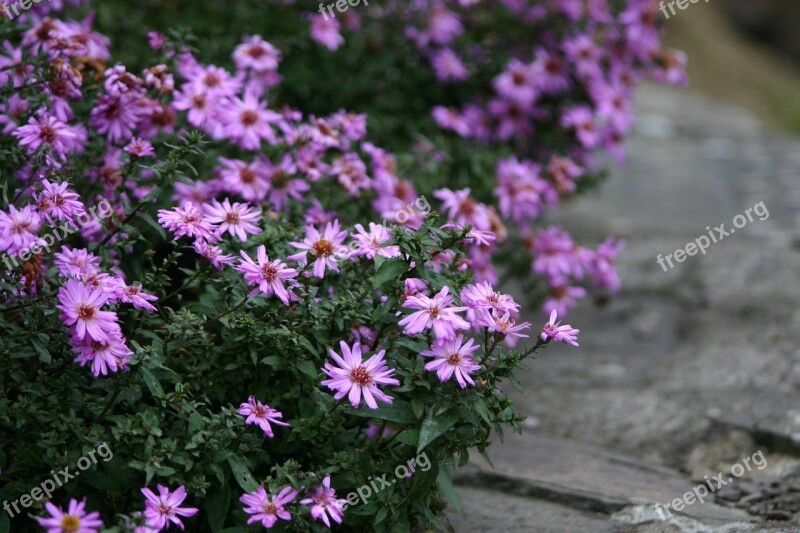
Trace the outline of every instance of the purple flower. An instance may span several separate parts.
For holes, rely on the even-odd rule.
[[[243,243],[248,239],[246,233],[257,234],[263,230],[253,224],[261,219],[261,215],[250,208],[248,204],[236,203],[231,204],[227,198],[220,204],[218,200],[213,200],[212,204],[204,204],[203,208],[206,214],[206,220],[215,224],[221,224],[220,229],[220,233],[228,232],[231,236],[238,236]]]
[[[458,335],[454,340],[436,340],[431,349],[420,352],[424,356],[436,358],[425,365],[425,370],[436,371],[441,383],[449,380],[454,374],[461,388],[465,388],[468,384],[475,385],[469,374],[480,369],[480,365],[475,364],[471,354],[480,348],[474,344],[474,340],[470,339],[464,344],[462,335]]]
[[[311,22],[310,34],[313,40],[332,51],[337,49],[344,43],[344,39],[340,33],[340,25],[337,20],[326,15],[314,14],[310,16]]]
[[[446,285],[441,291],[432,298],[421,294],[409,296],[403,304],[403,307],[419,310],[400,320],[398,324],[404,327],[404,334],[414,336],[427,329],[432,329],[437,339],[451,339],[455,337],[457,331],[461,329],[469,329],[469,324],[456,313],[466,310],[466,307],[451,307],[453,297],[448,294],[449,289]]]
[[[174,492],[170,492],[168,488],[161,485],[157,485],[159,495],[154,494],[149,488],[144,488],[140,489],[142,494],[146,497],[144,514],[146,518],[146,525],[159,530],[166,529],[172,523],[176,525],[183,531],[184,526],[179,517],[189,517],[193,516],[198,512],[197,508],[180,507],[187,496],[186,491],[183,485],[177,488]]]
[[[326,476],[323,480],[322,485],[316,488],[309,498],[300,501],[301,504],[313,504],[310,513],[312,518],[323,521],[329,529],[331,526],[328,516],[341,525],[343,516],[343,508],[347,500],[336,498],[335,490],[330,488],[330,476]]]
[[[37,517],[36,521],[50,533],[97,533],[104,525],[98,512],[85,513],[85,500],[81,501],[71,499],[68,505],[68,510],[65,512],[60,508],[49,502],[45,502],[45,507],[51,516],[46,518],[41,518]]]
[[[181,206],[171,210],[158,210],[158,222],[167,229],[172,232],[176,239],[185,236],[204,240],[210,242],[215,242],[219,240],[217,230],[203,215],[202,211],[191,202],[186,202]]]
[[[131,141],[123,150],[132,155],[138,157],[153,157],[156,155],[152,144],[147,140],[134,137]]]
[[[328,223],[322,233],[312,226],[305,226],[306,238],[300,242],[290,242],[291,245],[304,251],[287,257],[291,260],[298,260],[304,264],[308,262],[308,253],[316,258],[314,262],[314,275],[319,278],[324,278],[325,269],[329,268],[335,272],[339,272],[336,258],[347,254],[346,247],[341,245],[347,235],[346,231],[341,231],[338,220],[332,223]]]
[[[290,486],[285,487],[276,495],[271,498],[262,485],[256,491],[242,495],[239,500],[245,505],[244,509],[245,513],[252,515],[248,519],[247,524],[249,525],[260,521],[264,528],[269,529],[273,527],[279,518],[286,521],[291,520],[291,515],[288,511],[284,509],[284,506],[294,500],[298,493]]]
[[[329,348],[329,354],[338,367],[326,361],[323,371],[330,378],[322,381],[321,385],[327,386],[331,390],[336,390],[335,399],[339,400],[347,395],[352,406],[357,408],[361,401],[362,392],[367,405],[373,409],[378,409],[376,398],[384,403],[391,404],[393,399],[378,389],[378,385],[392,385],[399,386],[400,382],[393,378],[394,370],[389,368],[384,361],[385,349],[377,353],[364,362],[362,358],[360,343],[356,342],[351,349],[344,341],[340,341],[340,347],[343,357]]]
[[[241,404],[237,412],[241,415],[247,417],[246,424],[258,424],[268,438],[273,438],[274,434],[269,422],[282,426],[289,426],[289,424],[277,420],[283,416],[281,412],[271,408],[267,405],[263,404],[255,399],[255,396],[250,396],[247,402]]]
[[[370,232],[366,231],[361,224],[354,225],[358,233],[352,235],[359,246],[349,255],[354,256],[365,256],[369,259],[373,259],[377,255],[389,258],[400,256],[400,250],[398,246],[382,246],[393,238],[392,233],[384,226],[373,223],[369,223]]]
[[[580,330],[576,329],[569,325],[560,325],[560,321],[556,323],[557,313],[555,309],[551,312],[549,322],[544,325],[540,337],[542,341],[547,342],[553,340],[570,344],[574,346],[580,346],[577,342],[577,336]]]
[[[249,92],[244,95],[244,99],[236,98],[231,99],[229,105],[221,110],[220,116],[225,126],[224,135],[246,150],[259,150],[262,139],[272,144],[277,140],[270,123],[280,119],[280,115],[267,109],[266,103],[260,101],[253,93]]]
[[[14,254],[27,248],[37,240],[37,234],[41,228],[42,222],[41,218],[34,207],[29,205],[18,211],[14,205],[8,205],[9,212],[7,213],[0,211],[0,251],[7,250],[11,253]]]
[[[39,211],[45,214],[51,220],[73,220],[73,217],[85,214],[85,207],[81,202],[78,194],[68,190],[68,182],[52,183],[46,179],[41,182],[45,190],[35,196],[38,206]]]
[[[81,339],[72,338],[73,351],[77,356],[75,361],[84,367],[88,362],[92,363],[91,369],[94,376],[107,375],[109,371],[113,373],[123,369],[127,369],[128,362],[133,353],[125,343],[125,339],[119,331],[111,331],[107,340],[101,342],[88,338]]]
[[[297,270],[289,267],[279,259],[270,261],[264,245],[260,245],[257,250],[258,264],[245,252],[241,250],[242,260],[236,269],[243,273],[245,281],[258,286],[247,295],[250,297],[255,296],[260,290],[267,298],[275,294],[285,305],[289,305],[290,299],[293,295],[286,289],[285,283],[298,275]]]
[[[59,303],[57,307],[63,312],[60,317],[67,325],[74,326],[74,335],[77,340],[83,340],[87,338],[101,342],[109,340],[109,334],[119,330],[116,313],[109,311],[101,311],[100,308],[107,303],[109,296],[104,290],[92,288],[77,280],[68,280],[65,285],[59,289],[58,296]]]
[[[257,35],[248,38],[241,44],[237,46],[233,54],[233,58],[236,64],[237,68],[242,70],[251,69],[257,72],[276,71],[281,58],[280,51]]]
[[[235,256],[229,254],[225,254],[219,246],[211,245],[204,241],[199,240],[194,243],[193,247],[196,252],[208,260],[218,270],[222,270],[223,265],[232,264],[235,259]]]
[[[62,277],[71,277],[69,276],[83,277],[95,274],[100,273],[99,266],[102,258],[96,256],[85,249],[72,249],[68,246],[64,246],[59,253],[54,254],[56,267]]]
[[[41,109],[35,117],[30,117],[27,125],[19,127],[13,133],[19,140],[19,145],[27,149],[27,154],[32,155],[43,145],[48,145],[59,155],[62,161],[66,161],[66,156],[80,147],[80,139],[78,134],[69,126],[53,116],[49,116]]]

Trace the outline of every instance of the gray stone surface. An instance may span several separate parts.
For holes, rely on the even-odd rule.
[[[638,95],[639,125],[628,145],[629,161],[599,188],[569,204],[552,218],[586,243],[598,242],[609,234],[625,238],[628,244],[619,262],[624,291],[601,308],[585,304],[569,316],[568,322],[581,329],[581,349],[560,345],[543,350],[519,376],[524,391],[511,393],[522,412],[530,416],[522,444],[494,447],[492,453],[503,457],[492,475],[479,463],[460,480],[465,483],[490,483],[492,488],[464,488],[475,499],[504,490],[514,503],[526,493],[532,510],[542,508],[541,524],[531,510],[529,531],[546,531],[560,510],[546,506],[544,498],[571,509],[561,531],[745,531],[800,531],[800,521],[747,525],[748,520],[764,520],[744,513],[710,521],[708,516],[682,516],[671,522],[650,521],[655,494],[681,484],[696,485],[692,478],[723,471],[760,448],[770,463],[764,473],[779,478],[797,470],[800,453],[800,258],[800,141],[769,134],[748,114],[671,89],[645,86]],[[770,218],[754,221],[666,273],[655,261],[707,233],[705,226],[733,228],[732,218],[763,200]],[[498,531],[515,531],[517,515],[510,511],[495,515]],[[590,511],[605,517],[605,526],[588,529],[577,526]],[[626,470],[609,457],[622,457],[640,469]],[[545,320],[532,312],[527,319],[536,324]],[[586,507],[587,500],[605,504]],[[579,475],[592,475],[592,484]],[[490,515],[479,514],[476,524]],[[552,458],[561,449],[561,460]]]

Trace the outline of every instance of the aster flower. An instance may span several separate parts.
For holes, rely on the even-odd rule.
[[[208,260],[216,269],[221,271],[224,265],[232,265],[235,259],[236,259],[234,255],[224,253],[222,249],[218,246],[209,244],[206,241],[198,240],[194,242],[193,247],[196,252]]]
[[[307,192],[312,187],[303,179],[293,178],[297,171],[297,167],[294,162],[291,154],[285,154],[278,165],[273,165],[269,162],[265,162],[270,181],[271,188],[268,194],[268,199],[273,208],[279,212],[292,199],[302,203],[303,197],[303,193]]]
[[[355,225],[357,233],[352,235],[359,246],[349,255],[354,256],[365,256],[369,259],[373,259],[377,255],[388,258],[400,256],[400,250],[398,246],[383,246],[386,242],[390,241],[393,237],[392,233],[385,226],[373,223],[369,223],[369,231],[368,233],[360,223]]]
[[[266,196],[270,188],[270,183],[268,177],[269,168],[263,161],[257,158],[251,163],[219,157],[219,160],[223,167],[217,170],[227,192],[238,195],[251,202],[261,202]]]
[[[292,295],[286,288],[285,284],[297,276],[297,270],[289,267],[279,259],[270,261],[264,245],[260,245],[257,250],[257,264],[245,251],[241,251],[242,260],[236,269],[243,273],[245,281],[258,286],[247,295],[252,297],[261,292],[267,297],[275,295],[287,306]]]
[[[324,278],[325,269],[329,268],[335,272],[339,272],[336,258],[344,255],[348,252],[342,243],[347,235],[346,231],[341,231],[338,220],[332,223],[328,223],[322,233],[312,226],[305,226],[306,237],[303,241],[289,243],[294,247],[304,251],[287,257],[291,260],[299,260],[305,265],[308,261],[308,253],[314,258],[314,275],[319,278]]]
[[[44,110],[40,110],[35,117],[30,117],[27,125],[19,127],[12,134],[18,138],[20,146],[26,148],[28,155],[33,155],[43,144],[51,147],[60,157],[62,161],[66,161],[66,156],[79,148],[80,138],[74,129],[53,116],[49,116]]]
[[[247,239],[247,233],[258,234],[263,230],[253,224],[260,220],[261,216],[258,212],[251,210],[248,204],[236,203],[231,204],[227,197],[221,204],[218,200],[213,200],[212,204],[204,204],[203,208],[206,214],[206,221],[216,224],[220,224],[220,233],[228,232],[231,236],[237,236],[244,243]]]
[[[185,236],[205,240],[211,242],[215,242],[219,240],[217,229],[203,215],[200,209],[191,202],[187,202],[173,210],[165,210],[163,209],[158,211],[158,220],[161,225],[173,233],[176,239]]]
[[[462,335],[458,335],[454,340],[436,340],[430,350],[421,351],[421,355],[436,358],[425,365],[425,370],[436,371],[440,382],[447,382],[454,374],[461,388],[466,388],[467,384],[475,385],[469,374],[480,369],[480,365],[475,364],[471,354],[480,348],[474,342],[471,338],[464,344]]]
[[[276,495],[270,497],[262,485],[256,491],[242,495],[239,499],[244,505],[244,512],[250,515],[247,522],[248,525],[259,522],[264,528],[269,529],[273,527],[279,518],[286,521],[291,520],[291,514],[283,507],[296,498],[297,492],[290,486],[285,487]]]
[[[233,58],[238,70],[251,69],[257,72],[272,71],[276,71],[281,58],[281,52],[268,42],[263,40],[260,36],[256,35],[248,38],[241,44],[237,46],[233,54]]]
[[[427,329],[432,329],[437,339],[453,339],[459,329],[469,329],[469,324],[457,314],[467,309],[466,307],[452,307],[453,296],[449,294],[449,287],[445,286],[433,298],[420,294],[408,297],[402,307],[419,310],[398,321],[398,325],[404,326],[404,334],[414,336]]]
[[[438,79],[445,81],[459,81],[467,78],[468,72],[458,55],[452,49],[446,48],[434,53],[430,60]]]
[[[261,101],[251,92],[247,92],[243,99],[233,98],[227,106],[220,111],[220,117],[225,125],[224,135],[246,150],[259,150],[262,140],[272,143],[276,142],[277,138],[270,124],[280,119],[280,115],[267,109],[266,103]]]
[[[166,529],[171,523],[177,525],[180,529],[184,530],[184,525],[179,517],[189,517],[193,516],[198,512],[197,508],[180,507],[187,496],[185,488],[183,484],[171,493],[167,487],[161,485],[157,485],[159,493],[158,496],[147,487],[140,489],[142,493],[146,498],[144,515],[146,519],[146,525],[159,530]]]
[[[146,157],[153,157],[156,155],[152,145],[147,139],[141,139],[137,137],[134,137],[126,147],[123,150],[128,153],[139,158]]]
[[[57,308],[62,311],[60,318],[68,325],[74,327],[74,335],[77,340],[83,340],[87,338],[101,342],[108,341],[110,333],[118,331],[119,327],[116,313],[109,311],[101,311],[100,309],[108,300],[108,294],[102,289],[92,288],[77,280],[68,280],[64,286],[59,289]]]
[[[330,487],[330,476],[326,476],[323,480],[322,485],[314,489],[309,498],[300,501],[299,503],[305,505],[312,504],[310,512],[312,518],[323,521],[329,529],[331,526],[328,516],[341,525],[343,516],[343,508],[348,500],[336,498],[335,490]]]
[[[110,372],[114,373],[122,369],[127,369],[128,362],[133,353],[125,343],[125,339],[117,329],[109,333],[107,340],[101,342],[88,338],[80,339],[72,339],[72,350],[77,356],[74,360],[82,366],[91,362],[91,369],[94,376],[106,375]]]
[[[336,18],[315,14],[310,15],[311,22],[310,35],[313,40],[319,44],[333,51],[337,49],[344,43],[344,39],[340,33],[340,25]]]
[[[82,277],[101,272],[99,266],[101,262],[101,258],[96,256],[85,249],[72,249],[67,246],[63,246],[59,252],[54,254],[55,260],[55,264],[59,271],[59,274],[63,277],[68,277],[73,276],[78,277]]]
[[[270,424],[271,423],[282,426],[288,426],[290,425],[279,420],[283,416],[281,412],[274,409],[256,400],[255,396],[250,396],[247,402],[241,404],[237,412],[241,415],[247,417],[246,424],[256,424],[260,427],[267,437],[273,438],[274,434]]]
[[[513,346],[519,338],[527,338],[530,336],[520,332],[531,327],[531,325],[528,321],[517,325],[516,320],[509,312],[501,314],[497,313],[493,313],[483,310],[482,313],[483,318],[482,321],[487,326],[490,331],[504,335],[507,346]]]
[[[49,501],[45,503],[46,510],[50,513],[50,517],[41,518],[37,516],[36,521],[50,533],[98,533],[99,529],[105,527],[98,512],[86,513],[85,507],[86,503],[85,500],[79,501],[71,498],[66,512]]]
[[[155,312],[156,308],[148,302],[158,300],[157,296],[142,292],[142,284],[134,285],[134,284],[127,286],[122,282],[118,291],[116,291],[116,295],[119,301],[131,304],[137,309],[144,309],[149,312]]]
[[[42,181],[43,191],[34,196],[39,211],[46,215],[50,220],[73,220],[73,217],[82,215],[86,212],[78,194],[68,190],[69,183],[65,182],[57,183],[53,183],[46,179]]]
[[[37,241],[37,235],[42,225],[42,221],[34,206],[29,205],[19,210],[15,206],[10,204],[8,208],[10,212],[6,213],[0,210],[0,251],[7,250],[13,254],[28,248],[32,244]]]
[[[131,139],[133,135],[133,130],[141,120],[143,108],[136,104],[141,97],[137,95],[127,94],[116,96],[106,94],[97,98],[91,112],[90,124],[98,133],[107,135],[108,141],[114,143]]]
[[[386,404],[392,404],[392,398],[378,389],[378,385],[392,385],[399,386],[400,382],[392,377],[395,371],[387,366],[384,360],[385,350],[379,351],[366,361],[362,360],[361,346],[359,342],[354,343],[351,349],[344,341],[340,341],[341,356],[329,348],[329,355],[339,367],[333,366],[330,362],[326,362],[322,370],[330,378],[322,381],[321,385],[327,386],[331,390],[336,390],[335,399],[339,400],[347,395],[352,406],[357,408],[361,401],[362,392],[367,405],[373,409],[378,409],[376,398]]]
[[[549,321],[544,325],[539,339],[545,342],[549,342],[553,340],[570,344],[574,346],[580,346],[577,342],[577,336],[580,330],[574,328],[570,325],[560,325],[562,322],[556,322],[557,316],[557,312],[555,309],[551,312]]]

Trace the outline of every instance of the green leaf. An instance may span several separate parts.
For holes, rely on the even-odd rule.
[[[143,220],[150,226],[157,231],[162,239],[166,239],[167,235],[163,227],[159,224],[156,221],[153,217],[148,214],[144,212],[139,212],[139,218]]]
[[[380,287],[385,283],[391,280],[397,279],[408,271],[409,267],[405,260],[398,258],[394,258],[384,262],[379,266],[373,279],[372,288],[376,289]]]
[[[208,519],[210,529],[215,532],[219,531],[224,525],[227,514],[230,506],[231,498],[231,490],[226,482],[222,487],[213,487],[208,493],[205,504],[205,509]]]
[[[438,416],[429,415],[424,421],[420,430],[420,438],[417,447],[417,453],[419,453],[429,444],[453,427],[460,417],[454,412],[448,412]]]
[[[7,514],[4,511],[0,516],[0,533],[10,533],[10,520]]]
[[[464,510],[459,497],[454,488],[451,471],[447,466],[443,466],[439,471],[438,478],[439,486],[451,504],[459,513],[464,514]]]
[[[423,401],[417,398],[411,400],[411,406],[414,414],[416,418],[421,418],[424,412],[425,405]]]
[[[48,364],[52,362],[52,358],[48,350],[42,345],[40,341],[35,338],[31,338],[31,342],[39,356],[39,360],[44,363]]]
[[[320,372],[311,361],[303,360],[296,363],[297,369],[304,374],[310,377],[315,378],[319,375]]]
[[[243,460],[236,456],[232,455],[227,460],[231,468],[233,474],[242,489],[243,489],[247,492],[252,492],[258,489],[258,484],[253,477],[246,464]]]
[[[162,387],[157,379],[152,373],[149,369],[143,367],[140,369],[144,381],[153,396],[157,398],[162,398],[164,395],[164,391]]]

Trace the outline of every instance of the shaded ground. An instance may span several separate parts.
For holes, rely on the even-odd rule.
[[[524,435],[511,438],[491,454],[495,469],[475,461],[460,477],[467,516],[453,516],[455,531],[800,531],[800,475],[800,343],[800,255],[797,251],[800,196],[800,142],[770,134],[747,113],[671,89],[645,87],[640,91],[638,131],[629,143],[630,161],[602,187],[559,212],[556,221],[591,243],[613,233],[629,242],[620,262],[624,291],[603,309],[586,306],[569,316],[569,322],[582,329],[580,350],[565,346],[546,350],[521,379],[525,390],[514,398],[529,417]],[[746,472],[741,481],[729,483],[703,504],[695,504],[662,523],[653,504],[669,502],[716,473],[723,472],[761,449],[768,466]],[[754,221],[666,273],[657,263],[656,256],[670,253],[724,222],[730,231],[734,217],[763,200],[770,218]]]

